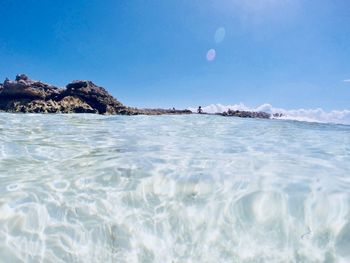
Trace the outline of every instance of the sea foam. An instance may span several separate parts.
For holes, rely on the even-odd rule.
[[[309,122],[328,123],[332,123],[350,125],[350,110],[338,110],[326,111],[320,108],[312,109],[290,109],[276,108],[269,104],[263,104],[257,107],[249,107],[242,103],[230,105],[224,105],[219,103],[217,104],[211,104],[207,106],[202,107],[204,112],[213,113],[221,113],[229,109],[233,110],[256,111],[261,111],[266,112],[271,114],[278,113],[282,113],[283,117],[278,117],[281,119],[303,121]],[[188,108],[194,112],[196,112],[197,108],[193,107]]]

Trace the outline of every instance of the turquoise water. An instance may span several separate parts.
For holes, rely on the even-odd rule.
[[[19,115],[2,113],[0,120],[0,262],[177,262],[350,262],[350,126],[276,120],[258,120],[195,115],[189,116],[137,116],[133,117],[86,115]]]

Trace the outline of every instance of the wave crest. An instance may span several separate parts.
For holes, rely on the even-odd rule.
[[[269,104],[263,104],[255,108],[249,107],[242,103],[230,105],[225,105],[218,103],[220,104],[212,104],[202,107],[204,112],[213,113],[220,113],[228,110],[229,109],[233,110],[256,111],[261,111],[266,112],[272,114],[277,113],[281,113],[284,115],[278,119],[282,119],[293,120],[311,122],[328,123],[332,123],[350,125],[350,110],[338,110],[326,111],[321,108],[311,109],[293,109],[289,110],[281,108],[276,108]],[[196,113],[197,108],[190,107],[189,109]]]

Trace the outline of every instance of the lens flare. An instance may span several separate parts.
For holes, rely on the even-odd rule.
[[[214,38],[216,43],[220,43],[223,42],[224,38],[225,40],[226,31],[224,27],[221,27],[217,29],[215,33]]]
[[[212,61],[215,60],[216,56],[216,51],[215,49],[211,49],[209,50],[208,51],[206,57],[208,61]]]

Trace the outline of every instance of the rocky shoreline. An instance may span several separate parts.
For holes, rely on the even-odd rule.
[[[0,86],[0,110],[7,112],[20,113],[88,113],[105,114],[136,115],[140,114],[149,115],[172,114],[189,114],[193,112],[187,110],[146,109],[140,109],[128,107],[124,105],[108,93],[107,90],[94,84],[93,82],[80,80],[71,82],[64,88],[59,88],[55,86],[38,81],[29,79],[24,73],[16,76],[14,81],[7,79]]]
[[[129,115],[152,115],[175,114],[192,114],[192,111],[186,109],[182,110],[170,109],[141,109],[129,107],[124,105],[116,99],[105,89],[96,85],[92,81],[79,80],[69,83],[65,88],[61,88],[39,81],[32,80],[24,74],[16,75],[15,80],[6,79],[0,86],[0,111],[16,113],[87,113],[106,114]],[[269,119],[271,115],[264,112],[234,111],[229,110],[226,112],[215,114],[215,115],[240,117],[247,118],[260,118]]]

